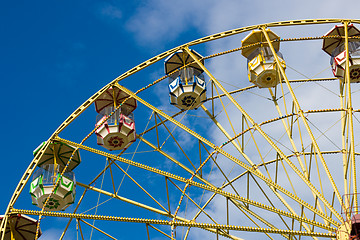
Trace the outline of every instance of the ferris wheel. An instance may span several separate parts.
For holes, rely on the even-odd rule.
[[[233,29],[189,42],[158,55],[131,69],[109,83],[88,99],[69,116],[48,139],[39,145],[33,152],[34,157],[15,190],[1,222],[1,239],[41,239],[48,229],[54,229],[59,239],[297,239],[360,239],[360,214],[357,178],[360,138],[360,30],[356,27],[360,20],[338,19],[311,19],[269,23]]]

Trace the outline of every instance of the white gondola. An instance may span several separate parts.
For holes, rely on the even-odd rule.
[[[59,165],[49,164],[42,168],[38,169],[33,176],[33,180],[30,186],[30,192],[32,199],[32,203],[40,208],[44,208],[44,210],[49,211],[58,211],[66,209],[69,206],[74,203],[75,197],[75,188],[76,184],[75,180],[75,176],[73,172],[65,172],[63,176],[60,175],[59,169]],[[55,189],[54,186],[58,180],[58,184]],[[54,188],[53,194],[51,193]],[[47,202],[46,201],[47,198],[49,198]],[[44,206],[45,202],[47,204]]]
[[[334,76],[338,78],[343,82],[345,75],[346,56],[345,43],[345,38],[344,26],[340,25],[341,26],[336,26],[329,31],[325,36],[330,38],[324,38],[323,43],[323,50],[331,56],[330,62]],[[355,83],[360,82],[360,40],[352,37],[360,37],[360,31],[354,26],[351,23],[348,27],[348,35],[350,38],[348,43],[349,49],[349,64],[350,78],[350,82]]]
[[[37,227],[38,221],[26,215],[22,214],[13,214],[8,217],[8,220],[5,231],[4,240],[34,240],[37,231]],[[42,236],[42,232],[40,228],[38,232],[38,237]],[[4,220],[4,215],[0,215],[0,222]]]
[[[242,55],[248,59],[247,63],[248,71],[248,76],[250,81],[260,88],[266,88],[275,87],[279,83],[282,78],[280,72],[279,74],[278,66],[275,61],[275,58],[272,52],[270,47],[267,42],[265,36],[263,32],[259,30],[253,31],[247,36],[242,40]],[[277,56],[283,69],[285,69],[286,65],[282,55],[279,51],[280,45],[280,38],[275,33],[268,29],[266,31],[271,41]]]
[[[38,165],[39,169],[33,174],[33,179],[30,185],[30,194],[32,199],[32,203],[40,208],[43,208],[47,211],[57,211],[64,210],[74,202],[76,185],[75,176],[72,170],[80,164],[81,160],[79,151],[67,144],[60,142],[51,142],[44,151],[42,156],[39,160]],[[44,141],[33,152],[34,156],[36,156],[45,143]],[[65,174],[61,175],[62,171]],[[46,204],[46,199],[48,200]],[[69,161],[71,157],[71,161]]]
[[[189,64],[194,61],[188,53],[181,50],[168,57],[165,61],[165,72],[169,77],[169,86],[170,104],[174,105],[182,110],[186,110],[197,109],[202,103],[206,101],[206,86],[202,68],[195,63]],[[202,59],[202,56],[193,50],[191,50],[198,59]]]
[[[97,136],[97,144],[102,146],[109,150],[118,150],[127,149],[132,143],[136,141],[136,137],[135,124],[133,112],[137,106],[136,100],[128,97],[130,96],[116,87],[112,87],[105,91],[95,102],[96,111],[100,114],[97,116],[96,123],[97,129],[95,133]],[[116,111],[113,110],[121,104],[121,107]]]
[[[356,205],[353,203],[355,195],[359,195],[357,192],[356,194],[347,194],[343,195],[343,203],[344,203],[342,207],[343,209],[342,214],[347,217],[346,218],[338,228],[336,234],[336,240],[352,240],[360,239],[360,217],[359,210],[360,206]]]

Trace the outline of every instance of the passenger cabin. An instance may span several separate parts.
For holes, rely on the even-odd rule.
[[[44,208],[47,211],[58,211],[66,209],[69,206],[74,203],[75,197],[75,176],[73,172],[65,172],[62,177],[59,170],[59,165],[49,164],[37,170],[33,176],[30,188],[30,193],[32,197],[32,203],[40,208]],[[58,185],[54,190],[53,194],[51,194],[53,189],[57,181],[59,181]],[[51,195],[44,207],[46,199]]]
[[[97,136],[97,144],[102,146],[110,151],[127,149],[132,143],[136,141],[136,137],[135,124],[133,112],[137,106],[136,100],[115,86],[106,90],[95,102],[95,107],[98,114],[96,121],[97,130],[94,132]]]
[[[36,233],[38,230],[38,236],[39,238],[42,234],[41,228],[37,229],[38,221],[26,215],[22,214],[12,214],[8,216],[5,231],[4,240],[31,240],[35,239]],[[4,220],[4,215],[0,215],[0,222]]]
[[[354,240],[360,240],[360,214],[355,214],[351,219],[351,229],[349,239]]]
[[[283,79],[278,69],[278,65],[276,64],[275,57],[269,45],[263,32],[259,30],[254,30],[242,40],[242,55],[247,58],[248,76],[250,81],[260,88],[267,88],[274,87]],[[282,68],[285,69],[286,65],[282,55],[279,51],[280,45],[280,37],[270,30],[266,28],[266,32],[270,39],[271,43],[280,62]]]
[[[325,36],[323,43],[323,50],[331,56],[330,63],[334,76],[338,78],[342,81],[344,81],[345,75],[346,58],[345,39],[345,29],[343,25],[339,25],[332,28]],[[360,31],[354,26],[351,23],[348,27],[348,34],[349,62],[350,82],[355,83],[360,82],[360,39],[351,37],[360,37]]]
[[[75,191],[76,187],[75,174],[71,171],[81,163],[80,153],[72,146],[59,142],[53,142],[48,145],[38,163],[39,169],[33,174],[33,178],[30,187],[30,193],[32,200],[32,204],[33,204],[46,211],[57,211],[64,210],[74,202],[75,198]],[[43,142],[34,152],[34,157],[38,152],[44,146],[45,142]],[[60,174],[65,170],[64,175]]]
[[[174,105],[182,110],[188,110],[197,109],[202,103],[206,101],[206,86],[204,77],[203,70],[186,51],[181,50],[169,56],[165,61],[165,72],[169,77],[169,88],[170,104]],[[191,51],[202,64],[204,63],[202,56],[192,49]]]

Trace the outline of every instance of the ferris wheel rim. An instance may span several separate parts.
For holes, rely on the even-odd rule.
[[[153,64],[182,49],[199,44],[230,36],[260,28],[267,27],[293,26],[315,24],[326,24],[347,22],[360,24],[360,20],[350,19],[316,19],[312,20],[308,19],[309,20],[298,20],[275,22],[234,29],[220,33],[210,35],[187,43],[164,52],[140,64],[119,76],[107,84],[81,105],[63,122],[45,143],[42,149],[43,150],[54,140],[58,138],[58,134],[64,129],[86,109],[95,101],[97,97],[113,86],[118,85],[119,82],[133,74]],[[37,164],[37,161],[44,151],[40,150],[30,164],[24,175],[21,179],[10,201],[5,214],[6,218],[17,199],[19,191],[21,192],[25,186],[29,176],[31,176]]]

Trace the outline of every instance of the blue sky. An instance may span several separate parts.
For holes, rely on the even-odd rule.
[[[270,2],[242,0],[207,1],[203,0],[195,1],[152,0],[140,1],[83,1],[51,1],[1,1],[0,6],[0,77],[2,85],[2,92],[0,99],[3,113],[0,122],[2,128],[0,149],[2,153],[1,197],[0,202],[1,211],[5,211],[8,202],[20,178],[32,159],[32,152],[41,142],[46,140],[55,130],[76,108],[108,82],[134,66],[166,50],[198,38],[221,31],[244,26],[282,20],[316,18],[357,18],[358,1],[347,1],[348,11],[339,10],[338,1],[303,1],[294,3],[280,0]],[[135,91],[163,75],[160,63],[152,69],[123,82],[125,86]],[[69,130],[65,135],[78,141],[82,139],[94,124],[96,115],[94,109],[90,107],[87,114],[76,123],[73,130]],[[167,101],[166,84],[159,89],[143,94],[144,98],[160,98],[153,103],[160,106]],[[58,230],[50,225],[47,235],[57,234]],[[31,201],[25,188],[22,201]],[[147,115],[139,110],[135,114],[139,119]],[[201,49],[203,54],[212,53],[212,49]],[[144,130],[146,120],[137,128]],[[221,45],[214,45],[219,49],[226,48]],[[96,142],[94,136],[90,141]]]
[[[1,186],[3,192],[0,205],[4,212],[15,187],[32,158],[32,152],[42,141],[46,140],[68,115],[94,93],[111,80],[132,67],[160,52],[184,42],[184,39],[177,39],[178,31],[167,39],[155,38],[151,39],[151,34],[147,33],[149,43],[133,25],[139,25],[137,16],[141,15],[147,6],[140,1],[125,1],[121,2],[105,1],[65,1],[61,2],[53,1],[42,1],[36,2],[21,1],[15,2],[1,3],[1,26],[2,36],[1,40],[0,77],[4,85],[2,89],[9,89],[1,95],[2,108],[7,108],[11,98],[14,104],[11,110],[5,110],[1,122],[4,126],[1,151],[4,151],[3,162],[3,174],[0,179],[7,183]],[[195,29],[182,29],[191,32],[185,41],[199,36]],[[46,233],[49,239],[52,234],[58,234],[58,229],[49,226]],[[31,202],[27,186],[23,193],[23,202]],[[88,121],[90,126],[94,126],[96,113],[91,117],[83,121]],[[134,82],[127,82],[135,91],[138,84]],[[79,138],[83,138],[90,129],[81,132]],[[159,32],[163,38],[167,34]],[[89,111],[94,111],[92,106]],[[90,141],[96,141],[93,137]],[[71,135],[77,134],[72,131]]]

